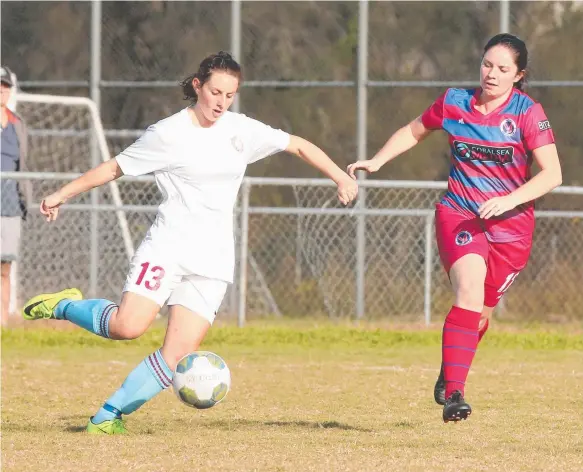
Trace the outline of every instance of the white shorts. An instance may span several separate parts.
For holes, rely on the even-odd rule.
[[[228,282],[185,272],[178,263],[169,261],[168,257],[164,258],[153,246],[150,239],[142,243],[133,257],[123,290],[141,295],[153,301],[162,307],[165,303],[169,306],[174,305],[181,305],[206,319],[212,324],[221,305],[228,286]]]

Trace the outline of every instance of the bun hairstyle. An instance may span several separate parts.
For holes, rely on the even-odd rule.
[[[196,77],[200,82],[202,87],[208,81],[213,71],[225,71],[237,77],[241,82],[242,78],[241,66],[236,61],[230,53],[221,50],[220,52],[207,56],[200,64],[197,72],[185,78],[180,84],[183,91],[184,100],[189,100],[193,103],[197,103],[198,97],[193,85],[193,81]]]

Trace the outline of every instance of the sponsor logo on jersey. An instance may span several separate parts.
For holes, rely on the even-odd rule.
[[[231,139],[231,143],[235,150],[240,153],[243,152],[244,147],[242,139],[238,136],[233,136]]]
[[[545,121],[539,121],[538,124],[539,131],[544,131],[552,128],[548,120],[543,120]]]
[[[461,141],[455,140],[453,144],[455,154],[459,159],[468,161],[473,160],[484,162],[492,162],[504,165],[512,162],[513,160],[514,148],[510,146],[490,146],[467,143]]]
[[[455,244],[459,246],[463,246],[468,244],[472,242],[472,236],[470,232],[464,230],[458,233],[455,238]]]
[[[512,119],[508,118],[502,121],[500,125],[500,129],[503,134],[509,137],[514,135],[516,133],[517,127],[516,123],[512,120]]]

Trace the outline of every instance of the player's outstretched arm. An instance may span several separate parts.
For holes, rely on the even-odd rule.
[[[548,144],[535,149],[532,152],[534,158],[541,170],[537,175],[511,193],[505,196],[493,198],[482,204],[478,210],[481,218],[487,219],[491,217],[500,215],[520,205],[538,198],[544,195],[562,183],[562,173],[559,159],[557,149],[555,144]]]
[[[88,171],[79,177],[64,186],[56,192],[43,199],[40,206],[40,212],[46,217],[49,222],[56,220],[58,215],[59,207],[69,199],[89,190],[121,177],[124,174],[118,164],[116,159],[111,159]]]
[[[425,127],[420,116],[410,123],[396,131],[374,157],[368,160],[358,161],[348,166],[348,172],[350,176],[355,177],[356,170],[363,170],[369,173],[376,172],[385,164],[396,157],[412,148],[433,131]]]
[[[286,151],[296,155],[312,166],[318,169],[337,184],[338,194],[338,198],[345,206],[356,198],[358,191],[358,184],[330,159],[327,154],[314,144],[298,136],[291,135],[289,144]]]

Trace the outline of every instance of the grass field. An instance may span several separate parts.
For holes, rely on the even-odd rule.
[[[210,410],[198,411],[183,406],[171,391],[164,392],[127,419],[131,437],[93,437],[82,432],[87,420],[140,360],[159,346],[164,331],[157,326],[135,342],[111,342],[77,330],[57,330],[50,328],[4,330],[2,334],[2,471],[11,471],[233,471],[484,471],[583,471],[583,337],[580,332],[491,330],[481,345],[471,373],[466,395],[475,412],[467,422],[443,424],[440,407],[433,403],[432,390],[440,359],[440,334],[438,330],[399,331],[345,326],[297,324],[241,328],[215,326],[203,347],[223,355],[232,370],[233,386],[225,402]]]

